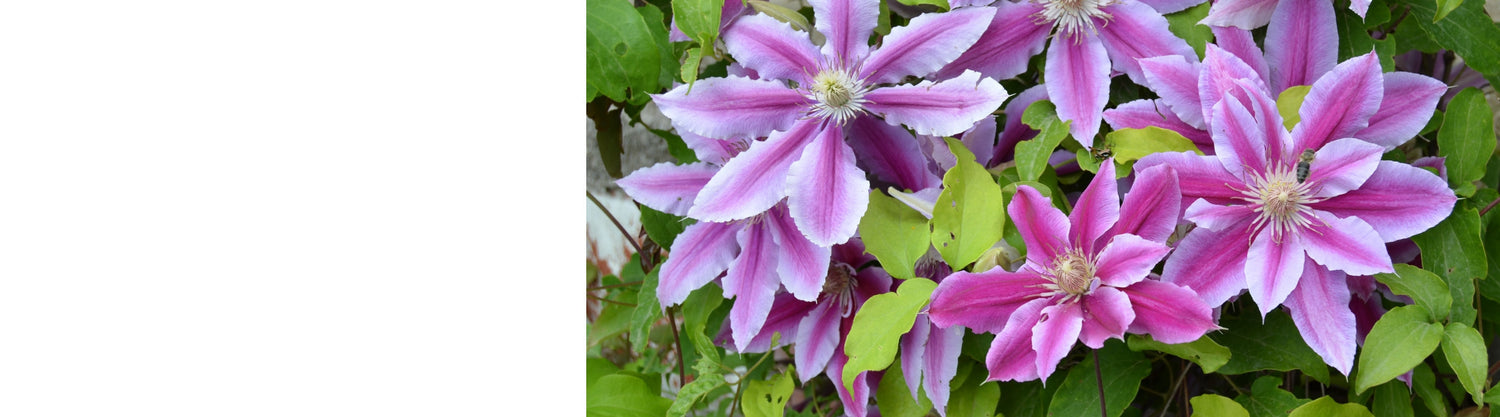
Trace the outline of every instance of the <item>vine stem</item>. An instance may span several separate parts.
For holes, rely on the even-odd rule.
[[[586,190],[587,198],[595,204],[608,218],[618,229],[622,234],[627,242],[635,249],[636,253],[642,253],[641,246],[616,218],[592,193]]]
[[[1101,408],[1101,417],[1108,417],[1107,409],[1106,405],[1104,388],[1102,378],[1102,373],[1100,367],[1100,363],[1097,350],[1093,350],[1092,354],[1095,368],[1096,380],[1099,396],[1099,400]]]
[[[687,375],[685,368],[685,358],[677,326],[677,322],[675,316],[676,307],[667,309],[667,315],[672,330],[676,348],[677,348],[677,357],[680,375],[680,381],[684,387],[687,383],[686,379]]]
[[[1168,408],[1175,397],[1180,386],[1185,379],[1189,370],[1187,364],[1182,367],[1181,373],[1169,391],[1167,399],[1164,403],[1162,411],[1157,417],[1165,416]]]
[[[1496,199],[1490,203],[1485,207],[1478,212],[1481,217],[1486,213],[1497,205],[1497,203],[1500,203],[1500,199]]]
[[[627,303],[613,300],[601,297],[591,294],[587,294],[588,298],[594,299],[603,302],[624,306],[629,307],[636,307],[636,305],[631,303]]]
[[[600,286],[588,287],[589,292],[590,291],[614,288],[630,286],[639,285],[643,283],[643,281],[637,280],[638,281],[633,281],[616,284]]]

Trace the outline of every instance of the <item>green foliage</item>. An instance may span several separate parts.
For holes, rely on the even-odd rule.
[[[1280,388],[1281,378],[1274,376],[1263,376],[1256,379],[1253,384],[1249,395],[1240,395],[1236,397],[1235,401],[1244,406],[1249,412],[1252,417],[1281,417],[1286,416],[1293,410],[1309,402],[1311,400],[1298,398],[1293,394]]]
[[[658,320],[662,318],[662,309],[656,296],[656,289],[658,285],[660,268],[656,268],[643,277],[641,286],[636,299],[636,305],[632,311],[630,331],[630,343],[637,354],[644,353],[649,346],[649,337],[652,329]]]
[[[709,285],[692,292],[682,305],[682,311],[684,311],[682,336],[688,340],[696,353],[705,357],[711,358],[716,362],[720,360],[719,349],[712,344],[712,338],[704,333],[709,323],[713,323],[710,319],[723,302],[722,290],[718,286]],[[717,331],[717,323],[710,329]]]
[[[925,254],[930,246],[930,228],[928,219],[921,214],[892,197],[887,196],[876,189],[870,192],[868,209],[862,218],[858,227],[859,234],[866,237],[864,241],[866,251],[877,258],[887,273],[896,278],[907,279],[915,276],[914,267],[916,261]]]
[[[1494,40],[1500,38],[1500,29],[1484,10],[1483,1],[1466,1],[1454,8],[1440,22],[1437,18],[1438,6],[1435,1],[1425,0],[1408,0],[1404,2],[1410,8],[1411,18],[1437,45],[1455,52],[1464,59],[1467,65],[1484,75],[1491,85],[1500,85],[1500,43]]]
[[[745,417],[782,417],[795,386],[792,379],[793,369],[789,368],[786,372],[777,375],[766,381],[747,381],[741,404]]]
[[[894,359],[899,346],[899,337],[912,329],[917,312],[929,302],[929,297],[936,286],[934,282],[920,277],[903,282],[896,292],[876,295],[867,300],[856,314],[845,341],[844,352],[850,359],[844,368],[842,377],[846,389],[850,389],[857,375],[861,372],[886,369]]]
[[[1140,335],[1130,334],[1126,339],[1128,347],[1133,351],[1152,350],[1170,354],[1193,362],[1199,365],[1206,374],[1217,370],[1229,361],[1231,354],[1229,349],[1219,344],[1206,335],[1195,341],[1181,344],[1167,344],[1154,340],[1150,335]]]
[[[1283,91],[1277,99],[1277,107],[1279,115],[1282,117],[1284,125],[1289,132],[1300,121],[1300,117],[1299,110],[1306,96],[1310,91],[1311,86],[1292,86]]]
[[[1119,417],[1136,396],[1141,382],[1151,371],[1151,363],[1143,354],[1129,350],[1121,341],[1110,339],[1098,352],[1100,374],[1104,391],[1105,406],[1109,417]],[[1048,415],[1061,416],[1087,416],[1100,415],[1099,380],[1096,376],[1094,361],[1087,358],[1067,371],[1067,375],[1054,394],[1048,410]]]
[[[1206,44],[1214,39],[1211,29],[1207,26],[1197,23],[1207,16],[1212,2],[1205,2],[1195,6],[1166,16],[1169,30],[1175,35],[1183,39],[1193,48],[1199,59],[1202,59],[1205,53]]]
[[[943,176],[943,190],[936,201],[931,222],[931,242],[947,263],[957,269],[973,262],[1003,236],[1005,221],[1005,206],[1000,187],[966,147],[956,139],[945,138],[957,161],[956,165]]]
[[[683,232],[688,226],[697,222],[691,219],[661,212],[641,204],[640,208],[642,225],[648,236],[660,246],[664,248],[671,248],[677,236]]]
[[[1005,395],[1008,400],[1000,404],[999,410],[1005,417],[1045,417],[1052,397],[1060,385],[1059,380],[1066,376],[1062,373],[1056,373],[1044,384],[1040,381],[1031,381],[1023,383],[1002,383],[1000,389]]]
[[[1410,417],[1415,416],[1411,400],[1411,394],[1403,382],[1394,380],[1378,386],[1373,389],[1373,399],[1372,410],[1377,416]]]
[[[1450,185],[1462,196],[1471,196],[1475,190],[1474,182],[1485,176],[1485,166],[1495,150],[1496,138],[1493,122],[1495,114],[1488,105],[1484,96],[1478,89],[1466,88],[1460,92],[1449,102],[1442,126],[1438,134],[1439,154],[1445,157]]]
[[[923,389],[918,389],[918,398],[913,398],[908,388],[906,378],[901,367],[901,359],[892,364],[881,379],[880,384],[875,394],[876,402],[880,405],[881,416],[901,417],[923,417],[934,407]]]
[[[1368,409],[1362,405],[1358,404],[1339,404],[1331,397],[1325,396],[1301,406],[1291,412],[1289,417],[1375,417]]]
[[[944,11],[951,9],[947,0],[898,0],[899,3],[910,6],[932,5]]]
[[[1375,40],[1371,36],[1365,25],[1364,19],[1352,11],[1345,8],[1340,7],[1335,9],[1337,32],[1339,36],[1338,51],[1338,58],[1340,62],[1347,60],[1352,57],[1362,55],[1369,52],[1373,49]]]
[[[1436,378],[1433,371],[1425,364],[1420,364],[1413,370],[1412,389],[1418,397],[1423,403],[1427,410],[1436,416],[1446,416],[1450,415],[1448,409],[1447,403],[1442,394],[1436,387]]]
[[[659,77],[661,70],[661,51],[651,27],[638,11],[627,0],[587,0],[587,52],[586,57],[587,101],[593,101],[596,96],[601,94],[616,102],[627,102],[633,96],[640,96],[657,91],[660,86]]]
[[[699,401],[707,394],[717,388],[725,386],[720,364],[709,358],[700,358],[694,366],[697,375],[695,380],[682,387],[667,412],[668,417],[680,417],[686,415],[693,407]]]
[[[1191,151],[1200,155],[1204,154],[1191,141],[1174,131],[1153,126],[1149,126],[1143,129],[1126,128],[1112,131],[1105,136],[1105,140],[1112,149],[1117,169],[1117,176],[1123,176],[1129,173],[1129,167],[1133,166],[1133,162],[1147,155],[1162,152],[1178,152]]]
[[[672,10],[678,28],[690,38],[702,45],[711,46],[719,34],[721,11],[726,0],[672,0]]]
[[[1048,165],[1048,160],[1053,152],[1068,135],[1071,121],[1064,122],[1057,117],[1055,106],[1049,101],[1042,100],[1035,102],[1026,108],[1022,116],[1022,122],[1039,132],[1033,139],[1020,142],[1016,146],[1014,157],[1019,178],[1024,181],[1037,181]]]
[[[1450,13],[1454,10],[1458,8],[1458,6],[1462,4],[1462,0],[1436,0],[1437,6],[1436,13],[1432,22],[1439,22]]]
[[[703,56],[709,47],[703,46],[698,48],[690,49],[685,57],[680,70],[680,77],[682,81],[689,84],[689,88],[688,93],[691,93],[692,86],[696,80],[698,76]]]
[[[1462,323],[1450,323],[1445,329],[1443,339],[1441,343],[1442,351],[1447,360],[1465,389],[1472,397],[1476,403],[1482,402],[1484,397],[1486,373],[1489,364],[1483,338],[1475,329]]]
[[[1192,398],[1190,402],[1195,415],[1210,416],[1233,417],[1250,417],[1249,412],[1241,405],[1229,398],[1214,394],[1204,394]]]
[[[635,376],[621,373],[617,373],[601,377],[586,388],[587,417],[654,417],[664,415],[672,402],[651,389],[647,382]],[[651,381],[652,384],[659,384],[659,381]]]
[[[1389,311],[1376,322],[1365,341],[1364,348],[1359,354],[1357,371],[1354,377],[1354,388],[1357,393],[1369,388],[1386,382],[1410,370],[1433,352],[1442,340],[1444,330],[1442,325],[1427,321],[1427,312],[1419,306],[1401,306]]]
[[[1431,321],[1436,322],[1446,317],[1451,308],[1452,298],[1446,283],[1439,277],[1428,271],[1406,264],[1395,264],[1396,274],[1381,273],[1374,276],[1378,281],[1388,286],[1394,294],[1409,296],[1414,300],[1415,304],[1428,311]]]
[[[1256,314],[1249,312],[1235,316],[1226,316],[1221,319],[1220,326],[1228,330],[1216,334],[1216,340],[1231,351],[1232,355],[1227,363],[1218,369],[1219,373],[1232,375],[1261,370],[1275,370],[1282,371],[1299,370],[1319,381],[1327,383],[1329,379],[1328,368],[1317,354],[1304,342],[1289,315],[1280,310],[1275,310],[1266,316],[1263,325],[1261,318]]]
[[[1458,205],[1450,216],[1431,229],[1411,238],[1422,251],[1423,269],[1433,272],[1445,279],[1453,301],[1449,320],[1472,325],[1477,315],[1473,304],[1474,280],[1485,276],[1488,268],[1483,243],[1480,237],[1479,218],[1476,210]]]
[[[763,0],[746,0],[746,4],[756,11],[791,25],[794,29],[805,32],[811,32],[813,27],[806,17],[794,10]]]
[[[979,374],[966,378],[965,384],[953,390],[946,408],[948,417],[994,417],[1001,393],[998,384],[994,382],[985,382],[981,374],[986,371],[981,368],[972,371]],[[959,380],[955,378],[955,382]]]

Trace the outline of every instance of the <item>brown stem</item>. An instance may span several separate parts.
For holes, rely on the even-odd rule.
[[[1096,377],[1096,384],[1098,389],[1100,406],[1101,406],[1101,417],[1108,417],[1105,395],[1100,366],[1097,350],[1093,350],[1092,353]]]
[[[683,386],[687,384],[687,374],[685,370],[685,359],[681,341],[679,334],[675,317],[675,308],[668,308],[667,314],[673,334],[675,344],[677,351],[677,355],[679,370],[681,377],[680,379]]]
[[[630,243],[638,254],[642,253],[640,245],[634,239],[631,235],[603,204],[590,192],[586,191],[586,194],[589,200],[593,202],[612,222],[624,236],[628,243]]]
[[[1496,199],[1490,203],[1485,207],[1478,212],[1481,217],[1491,209],[1495,207],[1499,202],[1500,204],[1500,199]]]
[[[639,285],[644,281],[633,281],[617,284],[608,285],[600,286],[596,286],[588,287],[589,292],[590,291],[614,288],[630,286]]]
[[[636,305],[631,303],[626,303],[605,298],[593,295],[594,294],[588,294],[588,298],[597,300],[608,303],[630,307],[636,307]]]

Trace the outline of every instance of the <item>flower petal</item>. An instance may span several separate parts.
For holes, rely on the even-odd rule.
[[[1133,234],[1150,241],[1165,242],[1174,230],[1180,213],[1181,195],[1176,172],[1171,166],[1154,166],[1143,169],[1136,169],[1136,178],[1130,190],[1125,196],[1119,211],[1120,218],[1111,231],[1105,234],[1106,238],[1122,234]]]
[[[967,72],[956,78],[936,83],[925,81],[919,84],[878,88],[866,93],[865,98],[870,102],[865,105],[866,110],[883,115],[888,123],[906,125],[920,134],[938,136],[951,136],[969,129],[1000,106],[1008,95],[1003,87],[993,79],[983,78],[976,72]]]
[[[1257,86],[1260,91],[1266,90],[1260,76],[1256,74],[1254,69],[1234,55],[1226,52],[1212,44],[1207,44],[1205,51],[1205,58],[1198,82],[1198,90],[1203,113],[1206,123],[1212,124],[1214,115],[1212,109],[1220,100],[1227,96],[1233,96],[1243,93],[1234,80],[1242,79],[1251,80],[1252,85]],[[1248,100],[1242,100],[1241,105],[1249,105]]]
[[[1313,245],[1304,243],[1300,238],[1306,234],[1289,233],[1278,237],[1273,226],[1266,226],[1260,230],[1250,245],[1244,269],[1248,290],[1263,316],[1281,304],[1296,286],[1303,272],[1303,265],[1306,261],[1304,247]]]
[[[1210,28],[1215,40],[1213,44],[1236,57],[1259,75],[1263,85],[1269,85],[1269,69],[1263,52],[1256,44],[1249,30],[1231,26],[1211,26]]]
[[[994,157],[990,162],[995,164],[1012,160],[1016,144],[1023,140],[1028,140],[1035,137],[1038,132],[1027,125],[1025,125],[1020,117],[1008,117],[1004,126],[997,139],[996,150]],[[1045,84],[1040,84],[1027,89],[1016,95],[1004,106],[1004,114],[1022,114],[1032,104],[1038,101],[1047,99],[1047,92]]]
[[[1083,314],[1080,340],[1087,346],[1094,349],[1102,348],[1105,341],[1110,338],[1123,339],[1124,334],[1136,317],[1133,307],[1127,295],[1114,287],[1102,286],[1080,299]],[[1194,299],[1195,302],[1202,302]]]
[[[807,147],[801,158],[790,166],[786,185],[790,212],[797,226],[808,239],[817,245],[825,247],[844,242],[854,235],[860,219],[863,215],[868,204],[869,184],[863,172],[855,164],[854,153],[843,140],[842,129],[830,125]]]
[[[912,18],[906,26],[893,28],[881,42],[881,46],[866,59],[861,70],[861,78],[866,78],[870,84],[896,83],[908,76],[922,76],[938,70],[955,59],[972,45],[984,33],[995,13],[992,9],[985,7],[974,7],[954,10],[946,13],[925,13]]]
[[[1043,196],[1029,185],[1020,185],[1008,206],[1007,212],[1027,246],[1027,259],[1042,266],[1050,265],[1052,261],[1070,249],[1069,235],[1070,225],[1068,219],[1050,203],[1050,198]]]
[[[1312,185],[1315,195],[1319,197],[1329,197],[1339,195],[1360,187],[1376,169],[1384,149],[1380,146],[1352,138],[1344,138],[1329,143],[1316,152],[1314,159],[1309,165],[1308,175],[1305,182]]]
[[[1066,356],[1073,346],[1079,339],[1083,318],[1079,303],[1063,303],[1043,308],[1040,313],[1041,317],[1033,331],[1031,340],[1033,349],[1037,352],[1036,365],[1040,379],[1045,380],[1054,372],[1062,357]]]
[[[1169,31],[1167,22],[1160,12],[1143,3],[1132,1],[1114,3],[1100,8],[1113,16],[1109,23],[1098,26],[1098,36],[1102,41],[1115,70],[1125,73],[1138,84],[1144,84],[1146,81],[1137,62],[1140,59],[1169,55],[1180,56],[1189,61],[1196,61],[1198,55],[1186,42]]]
[[[1315,209],[1329,212],[1341,217],[1357,217],[1374,228],[1382,241],[1389,242],[1407,238],[1433,227],[1452,212],[1456,197],[1443,180],[1430,172],[1394,161],[1380,161],[1375,170],[1360,188],[1311,205]]]
[[[833,384],[845,409],[843,414],[850,417],[866,417],[869,400],[869,384],[867,380],[869,372],[861,372],[856,375],[852,384],[852,390],[846,390],[843,381],[843,370],[848,361],[848,357],[839,352],[829,363],[826,373]],[[838,348],[840,352],[844,349],[841,341]]]
[[[742,250],[722,280],[725,298],[734,298],[734,304],[730,312],[731,333],[737,350],[743,351],[751,340],[758,335],[766,320],[780,282],[776,274],[776,262],[773,238],[768,228],[757,226],[743,228],[738,234],[737,239]]]
[[[1191,221],[1199,227],[1211,230],[1220,231],[1232,226],[1239,225],[1246,221],[1253,220],[1257,215],[1250,206],[1241,204],[1229,205],[1220,205],[1209,203],[1205,200],[1197,199],[1185,212],[1184,219]]]
[[[836,353],[835,349],[841,344],[841,309],[837,302],[825,301],[816,304],[800,322],[794,335],[782,335],[783,339],[795,335],[796,342],[796,354],[793,362],[799,371],[797,373],[804,383],[820,373]]]
[[[1205,333],[1219,327],[1214,323],[1212,309],[1191,290],[1177,285],[1152,279],[1147,279],[1122,289],[1128,296],[1136,318],[1130,326],[1130,332],[1150,334],[1155,340],[1169,344],[1187,343],[1201,338]]]
[[[1047,52],[1047,64],[1044,71],[1047,82],[1048,95],[1056,106],[1057,115],[1064,121],[1071,121],[1070,131],[1075,139],[1086,148],[1091,148],[1102,118],[1102,111],[1108,97],[1110,62],[1104,46],[1098,37],[1077,34],[1070,36],[1061,34],[1052,42]]]
[[[1047,279],[1030,272],[1010,272],[997,268],[985,272],[973,273],[959,270],[941,281],[932,294],[932,299],[928,312],[929,319],[940,328],[967,327],[977,332],[998,333],[1016,310],[1029,301],[1041,295],[1044,290],[1040,286],[1050,283]]]
[[[728,162],[701,190],[687,216],[708,221],[727,221],[741,219],[760,214],[782,200],[786,195],[786,181],[792,164],[803,154],[804,150],[824,128],[818,121],[809,119],[800,121],[786,132],[776,132],[764,141],[754,142],[748,150]]]
[[[1171,249],[1162,242],[1152,241],[1130,234],[1121,234],[1114,237],[1099,254],[1096,261],[1096,275],[1104,285],[1115,287],[1125,287],[1144,279]]]
[[[1294,153],[1307,149],[1318,149],[1330,141],[1351,136],[1367,127],[1371,117],[1377,110],[1383,97],[1383,84],[1380,65],[1374,52],[1348,60],[1337,66],[1313,84],[1299,111],[1300,121],[1293,129]]]
[[[1213,145],[1210,135],[1207,131],[1196,128],[1184,122],[1167,106],[1159,100],[1141,99],[1119,105],[1114,109],[1104,111],[1103,118],[1115,130],[1127,128],[1142,128],[1153,126],[1175,131],[1191,141],[1202,150],[1209,154],[1213,154]]]
[[[678,166],[668,162],[664,162],[638,170],[615,182],[631,197],[644,205],[663,212],[680,216],[686,215],[698,193],[719,169],[703,162]]]
[[[657,294],[660,303],[665,306],[675,305],[685,300],[691,292],[714,280],[732,264],[740,251],[736,236],[742,228],[740,224],[707,222],[700,222],[687,227],[674,241],[670,251],[673,256],[668,257],[661,269]]]
[[[1102,163],[1099,170],[1079,198],[1069,216],[1070,225],[1069,238],[1073,245],[1089,253],[1094,253],[1097,240],[1114,225],[1119,218],[1120,202],[1113,163]]]
[[[929,398],[940,415],[944,415],[950,392],[950,383],[956,375],[958,360],[962,350],[964,329],[956,327],[945,329],[940,329],[933,327],[930,331],[927,341],[922,370],[923,380],[922,384]]]
[[[1303,339],[1324,361],[1346,375],[1350,375],[1356,348],[1356,319],[1349,307],[1350,293],[1346,283],[1345,274],[1308,263],[1301,282],[1285,301],[1294,322]]]
[[[989,374],[987,380],[1004,380],[1021,382],[1038,379],[1036,352],[1032,347],[1033,332],[1041,315],[1041,310],[1049,304],[1050,299],[1036,299],[1022,305],[1007,320],[1002,330],[993,340],[985,361]]]
[[[1220,0],[1213,3],[1207,16],[1198,23],[1213,26],[1232,26],[1247,30],[1251,30],[1265,25],[1269,22],[1278,0]]]
[[[827,39],[821,49],[824,57],[848,66],[864,59],[869,48],[868,41],[877,23],[880,8],[878,0],[808,0],[814,11],[815,28]]]
[[[754,353],[765,352],[771,349],[792,344],[796,339],[798,326],[804,317],[818,305],[815,303],[798,300],[789,293],[778,293],[774,299],[772,306],[765,323],[758,334],[747,343],[745,348],[738,353]],[[715,339],[729,340],[730,335],[730,329],[726,326]],[[780,332],[779,345],[774,347],[770,345],[772,336]]]
[[[1235,198],[1242,195],[1230,187],[1242,185],[1242,181],[1226,171],[1216,156],[1203,156],[1188,152],[1161,152],[1148,155],[1136,162],[1135,169],[1139,170],[1158,165],[1169,165],[1176,171],[1183,200],[1180,207],[1186,207],[1199,198],[1205,199],[1214,204],[1226,205],[1238,202]]]
[[[727,140],[710,138],[690,132],[684,128],[678,128],[677,133],[688,148],[694,151],[697,157],[702,161],[721,166],[738,154],[749,147],[749,143],[744,140],[733,139]]]
[[[765,137],[773,131],[786,130],[803,115],[810,104],[809,98],[779,82],[731,76],[730,77],[701,79],[690,85],[681,85],[663,94],[651,96],[662,113],[672,120],[675,126],[702,135],[715,138],[744,137]]]
[[[1394,272],[1392,262],[1378,234],[1369,224],[1355,217],[1341,218],[1327,212],[1313,211],[1321,222],[1316,221],[1299,236],[1305,244],[1308,257],[1331,270],[1340,271],[1354,275],[1370,275]]]
[[[861,166],[879,181],[885,182],[906,190],[921,190],[941,185],[941,179],[928,168],[927,160],[923,156],[916,138],[905,129],[888,124],[872,116],[863,115],[852,119],[846,128],[848,142]]]
[[[918,389],[923,376],[922,372],[925,363],[926,345],[932,331],[936,330],[924,315],[919,314],[915,317],[913,326],[909,331],[900,337],[899,344],[901,355],[901,370],[908,388],[913,398],[919,398]]]
[[[1266,33],[1265,44],[1276,46],[1265,51],[1270,74],[1272,92],[1278,94],[1290,86],[1310,85],[1331,69],[1337,61],[1338,40],[1332,3],[1325,0],[1278,0]]]
[[[1265,156],[1267,140],[1261,127],[1261,122],[1255,119],[1239,100],[1220,100],[1212,109],[1213,119],[1210,131],[1215,144],[1215,151],[1219,161],[1226,170],[1238,178],[1245,179],[1264,174],[1267,169]]]
[[[1227,227],[1219,232],[1200,227],[1188,233],[1177,245],[1172,256],[1168,257],[1164,266],[1162,277],[1163,281],[1185,287],[1193,291],[1210,306],[1217,307],[1246,288],[1245,269],[1250,239],[1248,218],[1244,223]]]
[[[797,298],[806,301],[815,301],[822,290],[830,263],[831,248],[817,245],[806,239],[796,226],[784,206],[778,205],[768,212],[764,221],[768,226],[776,243],[774,249],[775,255],[778,260],[776,270],[785,288]]]
[[[1416,136],[1431,118],[1438,101],[1447,90],[1447,86],[1441,82],[1428,76],[1403,72],[1382,73],[1384,94],[1379,109],[1371,116],[1368,126],[1352,136],[1392,149],[1404,143]]]
[[[1140,59],[1139,64],[1150,88],[1161,97],[1160,101],[1165,104],[1179,119],[1196,128],[1201,129],[1205,127],[1203,108],[1198,89],[1200,64],[1175,55]]]
[[[1207,0],[1140,0],[1140,2],[1149,5],[1158,12],[1164,15],[1174,13],[1201,4]]]
[[[762,79],[782,79],[795,81],[800,85],[809,85],[810,75],[818,72],[819,56],[817,47],[808,39],[807,34],[793,29],[790,25],[763,14],[753,14],[742,18],[723,35],[726,51],[742,65],[757,72]]]
[[[1033,3],[1001,1],[994,4],[995,12],[986,29],[973,45],[935,74],[935,79],[947,79],[960,75],[967,70],[977,71],[987,77],[999,80],[1011,78],[1026,71],[1030,58],[1042,52],[1052,28],[1052,24],[1039,24],[1032,16],[1041,11],[1041,6]]]

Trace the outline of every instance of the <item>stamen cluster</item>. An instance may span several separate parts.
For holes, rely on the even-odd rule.
[[[1243,196],[1237,198],[1250,204],[1257,217],[1252,223],[1252,237],[1265,227],[1271,227],[1273,240],[1279,244],[1284,236],[1311,225],[1315,216],[1308,205],[1322,200],[1313,196],[1313,191],[1310,183],[1299,182],[1296,173],[1291,166],[1278,165],[1269,169],[1264,173],[1246,173],[1251,176],[1247,182],[1249,189],[1237,189]]]
[[[848,70],[834,68],[821,71],[814,77],[805,95],[816,102],[812,105],[812,116],[831,119],[838,124],[842,124],[865,111],[863,105],[868,102],[863,97],[870,89],[863,80],[858,78]]]
[[[1051,22],[1056,22],[1059,33],[1070,36],[1077,34],[1086,27],[1091,35],[1097,33],[1097,27],[1092,19],[1097,17],[1107,21],[1111,18],[1110,14],[1102,10],[1103,7],[1113,4],[1114,0],[1042,0],[1043,9],[1036,17],[1041,20]],[[1075,38],[1077,42],[1082,38]]]

